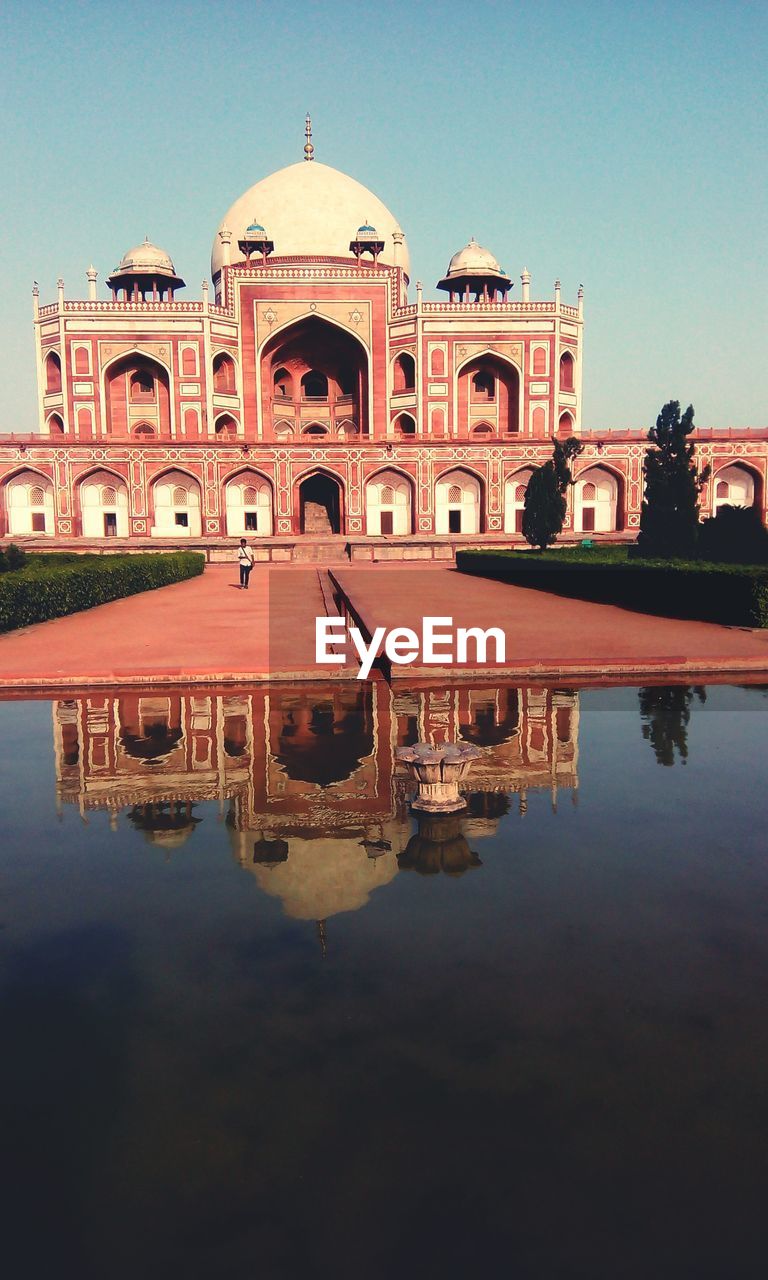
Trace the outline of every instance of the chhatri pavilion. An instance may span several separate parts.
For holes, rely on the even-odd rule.
[[[581,436],[585,447],[575,466],[565,536],[633,537],[638,529],[646,430],[585,432],[581,412],[583,296],[564,302],[558,281],[546,299],[532,300],[531,274],[522,268],[518,288],[494,255],[473,239],[449,258],[440,301],[425,301],[419,281],[410,295],[411,267],[406,236],[389,207],[354,179],[316,160],[308,117],[303,159],[258,181],[228,209],[214,235],[211,263],[212,292],[204,281],[200,300],[190,301],[169,253],[147,241],[129,250],[106,280],[109,298],[99,298],[95,267],[87,270],[87,297],[69,298],[60,279],[56,301],[41,306],[36,286],[33,299],[39,418],[37,433],[0,437],[0,536],[61,546],[201,546],[213,560],[230,554],[231,540],[246,535],[261,559],[283,560],[342,556],[354,559],[451,558],[458,546],[520,539],[524,494],[531,470],[551,456],[553,437]],[[701,500],[704,515],[726,502],[758,506],[765,519],[768,430],[709,429],[696,432],[700,460],[713,466]]]

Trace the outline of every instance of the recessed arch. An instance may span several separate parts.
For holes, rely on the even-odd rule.
[[[154,519],[151,529],[152,536],[177,538],[182,537],[200,537],[202,532],[201,508],[202,504],[202,489],[198,479],[182,467],[172,466],[163,469],[149,479]]]
[[[575,476],[572,496],[574,519],[574,531],[580,533],[601,533],[617,531],[623,527],[624,477],[617,471],[600,463],[585,467]]]
[[[8,533],[12,536],[52,536],[55,532],[54,491],[52,478],[36,468],[23,466],[4,478],[2,486]]]
[[[130,436],[135,423],[145,420],[154,427],[159,437],[169,438],[171,434],[172,408],[171,399],[171,372],[167,363],[155,355],[136,349],[118,354],[107,362],[102,371],[102,384],[106,414],[106,433],[115,436]],[[142,377],[146,386],[142,387]]]
[[[62,390],[62,370],[60,354],[56,351],[49,351],[44,357],[45,390],[46,394],[59,394]]]
[[[84,537],[94,538],[115,537],[127,537],[129,533],[128,513],[129,503],[128,485],[124,476],[107,466],[95,466],[76,478],[76,497],[80,512],[82,533]]]
[[[415,436],[416,432],[416,422],[414,417],[410,413],[402,412],[393,419],[392,426],[393,435],[402,436]]]
[[[328,317],[311,313],[291,320],[272,333],[260,349],[259,359],[263,422],[274,430],[278,419],[295,418],[295,431],[301,432],[303,422],[319,413],[318,404],[323,403],[322,417],[333,434],[342,419],[352,419],[361,434],[367,434],[372,412],[370,395],[369,357],[367,348],[358,334]]]
[[[558,434],[562,436],[569,437],[573,435],[574,431],[574,418],[572,414],[569,410],[565,410],[560,413],[558,420]]]
[[[233,415],[226,413],[222,413],[217,416],[214,421],[214,434],[220,438],[236,438],[238,434],[238,423],[236,419]]]
[[[413,354],[407,351],[403,351],[396,354],[392,361],[392,385],[394,394],[414,391],[416,387],[416,363]]]
[[[460,432],[466,435],[471,434],[472,425],[479,419],[493,422],[499,435],[519,434],[522,417],[522,371],[518,363],[506,355],[489,349],[479,352],[474,352],[462,360],[456,371],[454,387],[456,416]]]
[[[235,395],[237,390],[236,379],[236,366],[232,355],[227,351],[220,351],[212,358],[212,377],[214,394]]]
[[[47,430],[50,435],[61,435],[65,434],[65,430],[63,420],[60,413],[52,412],[46,420],[46,426]]]
[[[229,536],[255,535],[260,536],[271,536],[273,529],[273,513],[274,489],[270,479],[257,469],[250,467],[240,467],[228,474],[223,481],[227,532]]]
[[[505,480],[504,501],[504,526],[505,532],[522,534],[522,525],[525,502],[525,494],[534,469],[532,466],[524,466],[507,476]]]
[[[762,507],[762,477],[758,471],[740,460],[733,460],[718,467],[712,478],[712,511],[715,516],[720,507],[727,505],[746,507]]]
[[[343,479],[331,470],[321,467],[310,468],[296,478],[294,489],[295,498],[294,510],[298,512],[299,532],[312,536],[327,536],[344,532],[344,507],[345,487]]]
[[[482,532],[484,483],[481,476],[466,467],[449,468],[438,476],[435,483],[435,531],[439,534],[476,534]]]
[[[369,536],[403,536],[413,533],[414,482],[411,476],[395,467],[382,467],[365,480],[366,531]]]
[[[561,391],[572,392],[575,390],[575,353],[569,349],[565,349],[561,353],[559,360],[559,387]]]

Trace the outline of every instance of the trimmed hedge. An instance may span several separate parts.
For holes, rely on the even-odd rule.
[[[23,570],[0,576],[0,632],[66,615],[111,601],[197,576],[203,572],[205,559],[201,553],[180,551],[166,554],[160,553],[99,556],[34,556]]]
[[[457,568],[461,571],[570,597],[611,604],[648,614],[708,621],[740,626],[768,628],[768,569],[761,566],[724,565],[700,562],[629,559],[622,561],[601,561],[577,552],[552,558],[547,554],[533,555],[511,551],[480,551],[457,551]]]

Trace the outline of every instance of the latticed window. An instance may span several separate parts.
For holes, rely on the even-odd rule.
[[[106,506],[114,506],[117,502],[117,493],[115,488],[110,486],[105,486],[102,490],[102,504]]]
[[[256,488],[252,486],[250,486],[244,489],[243,499],[245,505],[256,505],[258,500],[258,496]]]
[[[595,484],[591,482],[586,482],[583,487],[583,500],[588,501],[594,501],[596,497],[596,488]]]
[[[392,504],[394,501],[394,488],[390,485],[383,485],[381,492],[381,503]]]
[[[173,494],[173,502],[175,506],[184,506],[188,505],[188,491],[184,488],[179,486],[174,489]]]
[[[526,484],[521,483],[516,486],[515,493],[515,501],[519,503],[524,503],[527,488]]]
[[[462,496],[462,492],[459,485],[451,485],[449,489],[448,502],[455,503],[461,502]]]
[[[29,500],[31,505],[44,505],[45,499],[44,489],[38,485],[31,488]]]

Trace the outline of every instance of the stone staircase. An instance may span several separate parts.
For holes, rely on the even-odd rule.
[[[349,563],[350,559],[347,538],[342,535],[313,536],[305,533],[293,546],[293,563],[313,563],[317,564],[336,563]]]

